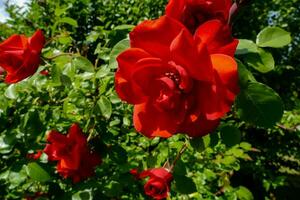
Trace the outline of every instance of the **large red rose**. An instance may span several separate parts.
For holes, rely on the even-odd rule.
[[[198,26],[207,21],[213,19],[220,19],[225,25],[228,21],[229,17],[230,9],[232,5],[232,0],[170,0],[166,8],[166,15],[167,15],[180,21],[192,32],[196,30]]]
[[[39,66],[40,62],[40,54],[43,47],[45,43],[45,39],[43,34],[41,30],[37,30],[31,38],[27,38],[23,35],[13,35],[6,40],[0,44],[0,65],[7,73],[5,81],[7,83],[15,83],[20,81],[34,74],[37,70]]]
[[[238,83],[237,65],[234,59],[228,55],[220,54],[210,54],[206,48],[211,44],[219,44],[217,39],[210,38],[206,43],[201,41],[212,36],[207,36],[210,32],[197,31],[194,36],[179,22],[167,16],[165,16],[153,21],[146,21],[139,25],[130,33],[131,47],[119,55],[117,59],[119,66],[115,76],[115,84],[117,93],[121,99],[135,105],[134,110],[134,125],[137,130],[149,138],[157,136],[164,137],[169,137],[179,132],[187,134],[192,137],[198,137],[206,134],[215,129],[219,122],[220,118],[224,116],[230,109],[235,97],[239,90]]]
[[[77,124],[73,124],[69,130],[68,134],[64,135],[56,131],[51,131],[48,135],[47,140],[50,144],[45,147],[44,151],[48,156],[48,160],[53,161],[58,161],[57,166],[57,170],[59,174],[65,178],[71,177],[74,183],[78,182],[91,176],[94,175],[94,168],[101,163],[101,159],[99,155],[89,149],[86,138]]]
[[[164,199],[168,197],[168,194],[170,190],[170,184],[173,179],[172,175],[169,171],[164,168],[154,168],[156,169],[152,169],[146,170],[144,171],[139,174],[139,178],[143,179],[141,178],[149,177],[149,179],[144,186],[145,194],[153,198],[154,199]]]

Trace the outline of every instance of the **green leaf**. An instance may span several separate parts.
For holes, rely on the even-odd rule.
[[[18,94],[17,89],[16,87],[18,86],[14,84],[10,84],[12,85],[9,85],[7,89],[6,89],[4,94],[6,98],[7,97],[8,99],[12,99],[14,100],[18,98]]]
[[[115,45],[112,50],[109,57],[110,57],[109,64],[109,68],[116,69],[118,65],[117,66],[117,62],[116,59],[119,54],[130,47],[130,43],[129,39],[125,39],[123,40],[122,40]]]
[[[4,134],[0,136],[0,154],[6,154],[11,152],[16,142],[16,138],[12,135],[8,135],[5,131]]]
[[[258,53],[254,53],[248,54],[245,56],[245,62],[252,67],[258,71],[262,73],[266,73],[274,69],[275,65],[275,62],[273,57],[271,53],[260,48],[258,49]]]
[[[242,120],[253,124],[259,126],[267,128],[274,126],[281,118],[283,114],[283,103],[281,99],[277,93],[269,87],[263,84],[259,83],[249,83],[248,87],[241,91],[236,100],[236,105],[238,114]]]
[[[99,108],[103,116],[107,119],[109,119],[112,113],[112,107],[111,103],[107,97],[103,96],[101,96],[97,103],[97,105]]]
[[[190,143],[191,145],[196,151],[201,152],[205,150],[207,146],[206,147],[202,137],[197,137],[199,138],[194,138],[190,140]]]
[[[253,200],[254,198],[250,190],[249,191],[246,187],[240,186],[236,193],[239,200]]]
[[[77,27],[78,25],[77,21],[69,17],[65,17],[60,19],[56,22],[59,23],[66,23],[72,26]]]
[[[251,144],[246,142],[242,142],[241,144],[240,142],[240,147],[247,151],[251,150],[252,146]]]
[[[32,179],[36,181],[42,182],[46,182],[46,181],[50,180],[51,177],[49,175],[41,166],[34,162],[28,164],[26,169],[28,176]]]
[[[67,45],[72,43],[73,40],[72,37],[68,36],[63,36],[65,37],[59,37],[58,39],[59,43]]]
[[[235,145],[240,143],[241,139],[241,133],[239,129],[233,126],[227,125],[228,126],[223,126],[220,131],[221,133],[221,138],[223,142],[227,147],[231,147]]]
[[[292,41],[290,33],[280,28],[276,27],[268,27],[264,29],[257,35],[257,39],[256,42],[258,46],[263,47],[268,47],[279,48],[287,45]]]
[[[110,183],[105,186],[104,191],[107,196],[111,197],[115,197],[119,196],[122,192],[123,189],[121,184],[119,182],[115,181],[111,181]]]
[[[87,58],[80,56],[76,57],[75,57],[72,62],[74,66],[78,69],[80,69],[84,71],[93,73],[94,71],[94,66]]]
[[[196,186],[193,180],[192,179],[187,177],[183,175],[177,175],[175,176],[174,177],[175,181],[176,191],[182,194],[190,194],[194,192],[196,192]]]
[[[252,74],[241,61],[237,60],[238,66],[239,79],[239,83],[242,88],[247,87],[250,82],[256,82],[256,80]]]
[[[237,55],[241,55],[251,53],[258,53],[258,48],[257,46],[253,41],[244,39],[239,39],[239,43],[235,54]]]
[[[72,195],[72,200],[92,200],[93,198],[93,196],[91,190],[85,190],[83,191],[79,191],[76,193]]]

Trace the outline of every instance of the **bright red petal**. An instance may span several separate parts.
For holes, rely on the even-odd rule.
[[[139,66],[135,64],[140,60],[144,58],[148,58],[153,57],[142,49],[132,48],[130,48],[119,55],[117,58],[118,63],[119,67],[115,75],[115,87],[118,94],[121,99],[127,102],[132,104],[136,104],[144,102],[146,99],[141,89],[136,85],[132,83],[132,75],[137,68]]]
[[[191,137],[201,137],[206,135],[210,133],[216,129],[220,122],[220,120],[219,119],[213,120],[208,120],[205,116],[201,115],[200,115],[195,122],[190,119],[188,117],[184,123],[183,123],[181,127],[180,132],[185,133]]]
[[[31,38],[29,38],[28,43],[29,41],[30,48],[38,52],[40,52],[43,47],[45,43],[45,38],[42,31],[41,30],[37,30]]]
[[[221,79],[223,84],[227,86],[227,87],[232,93],[237,94],[239,93],[239,86],[238,82],[239,80],[238,73],[238,69],[236,61],[232,58],[232,57],[221,54],[214,54],[210,56],[213,64],[214,69],[217,71]]]
[[[184,10],[186,2],[186,0],[170,0],[167,6],[166,7],[166,15],[178,20],[180,20],[182,16],[181,16]]]
[[[151,103],[145,103],[143,104],[135,105],[134,110],[134,115],[133,117],[134,125],[137,131],[140,132],[147,137],[151,138],[156,136],[166,138],[170,137],[177,132],[177,129],[180,122],[181,124],[182,118],[182,114],[170,111],[166,112],[162,112],[158,110],[155,106],[151,105]]]
[[[0,43],[0,52],[3,51],[21,50],[22,50],[27,47],[28,43],[28,39],[23,35],[15,35],[17,34],[13,35],[6,40],[4,42]]]
[[[143,49],[155,57],[162,58],[168,60],[169,56],[169,49],[170,45],[174,39],[181,31],[181,30],[185,28],[181,23],[173,19],[166,16],[163,16],[156,20],[151,20],[145,21],[140,24],[130,33],[131,47],[135,48],[139,48]]]
[[[198,49],[196,43],[193,38],[191,34],[186,30],[182,30],[178,36],[172,41],[170,48],[171,54],[171,58],[176,64],[181,66],[187,70],[190,76],[197,80],[209,81],[213,81],[213,70],[210,59],[209,55],[204,46]]]
[[[233,38],[232,39],[230,27],[226,24],[225,24],[218,20],[210,20],[200,26],[199,27],[196,31],[195,35],[194,36],[196,40],[199,39],[206,44],[210,53],[216,53],[225,54],[233,57],[235,53],[238,44],[238,40]]]

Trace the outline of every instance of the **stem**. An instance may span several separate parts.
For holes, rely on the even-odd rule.
[[[71,53],[61,53],[56,55],[55,55],[51,57],[46,58],[48,57],[42,57],[47,60],[52,60],[58,57],[63,56],[67,56],[65,55],[73,56],[77,54]]]
[[[181,148],[172,164],[170,167],[170,171],[173,171],[174,167],[175,166],[177,162],[180,158],[184,152],[185,152],[188,147],[187,143],[185,143]]]

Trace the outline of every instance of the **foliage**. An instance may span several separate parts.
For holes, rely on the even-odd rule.
[[[103,0],[99,1],[85,0],[71,0],[55,1],[37,0],[28,4],[28,9],[24,11],[13,5],[6,8],[12,18],[6,23],[0,25],[0,40],[4,39],[13,33],[32,34],[37,28],[41,28],[51,40],[43,51],[44,61],[38,72],[31,78],[14,85],[0,84],[0,199],[17,199],[32,196],[37,192],[47,194],[40,198],[52,199],[146,199],[142,186],[128,172],[133,168],[144,169],[163,166],[166,161],[173,162],[184,143],[188,142],[188,149],[175,166],[171,192],[172,199],[296,199],[299,193],[300,161],[299,149],[300,143],[300,109],[299,92],[300,70],[298,61],[300,52],[299,45],[300,37],[298,0],[267,0],[263,1],[255,0],[241,12],[234,25],[234,32],[241,40],[236,56],[240,60],[239,69],[241,92],[236,102],[232,113],[222,120],[220,127],[213,133],[204,137],[192,140],[182,135],[177,135],[167,140],[158,138],[151,140],[137,134],[132,125],[132,107],[120,101],[114,90],[114,73],[117,66],[115,59],[119,53],[129,47],[127,35],[134,26],[142,20],[155,18],[163,14],[166,0]],[[89,142],[102,157],[104,162],[96,168],[96,176],[84,182],[75,185],[69,180],[62,179],[55,171],[55,165],[48,162],[45,153],[36,161],[28,159],[27,154],[44,148],[46,132],[54,129],[65,133],[72,122],[77,122],[89,138]],[[39,72],[48,69],[50,76],[43,76]],[[276,26],[279,28],[271,28],[267,26]]]

